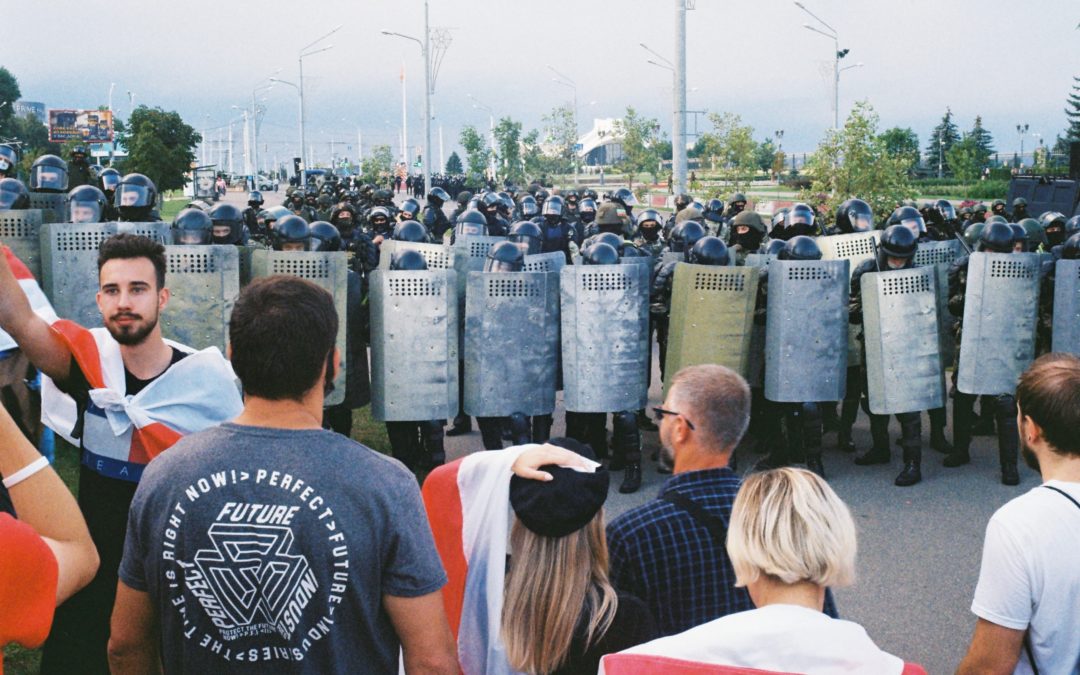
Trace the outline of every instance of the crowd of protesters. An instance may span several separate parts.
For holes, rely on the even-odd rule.
[[[79,504],[7,413],[0,410],[0,471],[16,516],[0,515],[0,644],[41,645],[53,628],[54,609],[89,585],[111,579],[113,592],[97,591],[64,630],[86,633],[98,642],[51,658],[78,666],[65,672],[257,672],[592,673],[718,672],[921,673],[922,668],[881,650],[860,625],[839,618],[829,590],[855,582],[857,539],[851,512],[823,479],[803,469],[782,468],[740,478],[727,464],[749,423],[751,391],[739,374],[718,365],[691,366],[676,374],[658,411],[660,443],[675,469],[657,498],[604,524],[609,478],[588,447],[569,439],[470,455],[435,469],[421,488],[403,464],[322,427],[323,402],[338,367],[337,316],[330,294],[309,282],[285,275],[254,281],[241,292],[230,319],[229,362],[243,394],[242,405],[214,379],[222,364],[162,340],[157,320],[168,301],[161,246],[125,234],[101,248],[99,301],[106,327],[92,331],[47,324],[29,309],[6,263],[0,263],[0,324],[72,400],[84,447],[94,439],[94,425],[127,420],[132,436],[119,469],[137,468],[140,480],[120,487],[82,475]],[[959,673],[1080,673],[1080,548],[1080,358],[1051,353],[1036,360],[1017,385],[1018,425],[1024,457],[1045,483],[1001,507],[989,522],[973,610],[978,620]],[[151,452],[172,406],[189,414],[198,401],[177,402],[163,393],[178,373],[189,373],[186,385],[218,401],[229,417],[192,423]],[[88,493],[108,502],[108,510],[88,504]],[[54,645],[53,652],[82,644],[73,640]],[[89,624],[103,612],[107,628]]]

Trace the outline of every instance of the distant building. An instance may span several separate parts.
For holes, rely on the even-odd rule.
[[[29,114],[34,116],[38,121],[45,122],[46,118],[46,107],[44,103],[35,101],[17,100],[13,108],[16,116],[21,118]]]
[[[578,146],[577,155],[583,165],[588,166],[611,165],[621,160],[623,156],[622,141],[623,135],[617,131],[616,123],[620,120],[613,118],[594,119],[592,129],[579,138],[577,142]]]

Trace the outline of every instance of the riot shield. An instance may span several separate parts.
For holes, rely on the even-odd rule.
[[[369,299],[371,338],[372,417],[378,421],[408,421],[446,419],[455,416],[459,409],[458,364],[458,308],[456,273],[451,270],[393,271],[376,269],[369,278]]]
[[[663,250],[657,262],[661,266],[670,262],[686,262],[685,252],[680,251],[676,252],[677,251]]]
[[[162,222],[139,223],[111,222],[89,224],[53,223],[43,226],[41,233],[41,285],[59,317],[72,320],[87,328],[102,326],[102,322],[95,298],[98,282],[97,256],[100,243],[109,237],[122,232],[149,237],[163,243],[169,243],[170,224]]]
[[[166,284],[170,291],[169,305],[161,318],[162,332],[165,337],[197,349],[216,346],[224,353],[228,340],[228,322],[234,304],[240,290],[239,248],[233,245],[183,246],[166,246],[167,279]]]
[[[861,278],[861,287],[866,356],[865,362],[869,408],[872,413],[882,415],[922,411],[944,406],[944,372],[939,347],[936,283],[934,268],[917,268],[912,269],[864,274]]]
[[[530,272],[535,272],[540,271],[558,274],[566,264],[566,258],[564,253],[560,251],[527,255],[524,257],[524,266],[523,271]]]
[[[749,267],[755,267],[763,269],[767,268],[770,261],[776,259],[776,256],[762,253],[751,253],[746,255],[744,263],[744,266]]]
[[[1057,260],[1055,272],[1055,286],[1052,349],[1056,352],[1065,352],[1080,356],[1080,260]]]
[[[719,364],[730,368],[745,377],[749,377],[749,356],[754,313],[760,270],[755,267],[720,267],[677,263],[673,279],[665,372],[670,375],[664,383],[665,396],[673,375],[686,366],[701,364]]]
[[[1038,255],[1032,254],[974,253],[969,257],[961,342],[958,362],[957,387],[962,393],[996,395],[1013,393],[1019,376],[1032,361],[1034,357],[1040,283]]]
[[[928,267],[934,265],[943,264],[947,266],[966,253],[961,242],[955,238],[948,240],[919,242],[914,261],[914,267]]]
[[[441,244],[419,243],[391,240],[385,240],[380,245],[379,268],[389,270],[393,252],[408,250],[415,250],[423,256],[429,270],[440,269],[452,269],[452,256],[449,248]]]
[[[575,412],[607,412],[642,409],[647,403],[649,358],[648,269],[646,265],[565,266],[561,273],[561,315],[564,401],[566,409]]]
[[[466,414],[479,417],[505,417],[517,411],[529,416],[552,413],[555,405],[557,354],[559,347],[559,291],[557,278],[548,272],[515,272],[497,273],[471,272],[468,277],[464,340],[464,410]]]
[[[38,208],[28,210],[14,210],[0,211],[0,239],[27,267],[37,280],[41,280],[41,231],[43,223],[43,212]]]
[[[57,223],[66,221],[68,217],[67,212],[67,195],[63,193],[52,193],[30,192],[30,209],[39,209],[43,211],[43,222],[48,223]]]
[[[874,231],[816,237],[816,241],[823,254],[822,260],[849,260],[849,276],[860,263],[875,256],[881,233],[880,229]]]
[[[849,264],[846,260],[796,261],[775,259],[769,267],[766,331],[765,398],[778,402],[814,402],[843,400],[845,391],[848,344]]]
[[[333,384],[333,391],[325,398],[324,405],[331,406],[343,402],[345,394],[347,360],[347,325],[349,318],[346,311],[347,304],[348,268],[347,254],[343,252],[323,252],[258,250],[252,253],[252,279],[281,274],[295,276],[312,282],[331,293],[338,316],[338,331],[336,342],[341,358],[340,367]]]

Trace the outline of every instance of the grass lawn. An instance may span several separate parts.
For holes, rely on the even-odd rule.
[[[390,454],[390,446],[384,424],[371,419],[369,406],[354,411],[352,438],[383,454]],[[29,650],[16,645],[9,645],[4,649],[3,672],[7,675],[33,675],[39,672],[40,650]],[[79,471],[78,450],[61,439],[57,439],[55,468],[73,494],[78,495],[78,475]],[[165,218],[164,209],[161,216]]]

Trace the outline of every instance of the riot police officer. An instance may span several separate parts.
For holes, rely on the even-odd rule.
[[[633,217],[632,211],[633,207],[638,205],[639,203],[632,191],[627,188],[619,188],[609,195],[609,201],[613,202],[622,206],[625,216],[627,220],[625,224],[629,223]]]
[[[1022,197],[1016,197],[1013,201],[1013,209],[1009,219],[1013,222],[1018,222],[1023,219],[1028,217],[1027,208],[1027,200]]]
[[[68,188],[69,190],[82,185],[94,185],[96,181],[93,175],[92,175],[86,147],[82,145],[77,145],[72,149],[71,156],[71,161],[67,164],[68,178]]]
[[[173,236],[174,241],[180,245],[210,245],[212,241],[212,234],[213,224],[211,218],[206,212],[196,208],[189,208],[183,210],[177,215],[172,224]]]
[[[427,196],[427,203],[422,212],[421,222],[428,230],[434,240],[440,241],[451,227],[450,222],[443,210],[444,203],[450,201],[450,197],[442,187],[433,187]]]
[[[717,198],[713,198],[707,202],[702,210],[706,228],[711,235],[716,236],[725,241],[727,241],[730,235],[730,228],[724,217],[724,213],[726,206],[723,201]]]
[[[49,193],[60,193],[67,192],[69,180],[67,163],[57,155],[47,154],[39,157],[33,162],[30,172],[29,185],[30,192]]]
[[[636,223],[636,235],[632,243],[655,259],[659,257],[664,246],[661,236],[662,230],[660,214],[656,210],[648,209],[639,213]]]
[[[258,213],[263,209],[264,199],[260,191],[255,190],[249,193],[247,202],[247,206],[242,213],[242,219],[250,234],[259,237],[264,237],[266,234],[261,228],[258,218]]]
[[[619,488],[621,494],[636,492],[641,487],[641,437],[636,421],[636,412],[632,410],[613,412],[612,455],[609,470],[616,471],[625,470],[623,480]],[[608,454],[608,445],[606,423],[607,412],[577,412],[566,410],[566,436],[590,445],[598,457],[606,458]],[[607,243],[597,241],[582,250],[582,264],[587,265],[619,265],[621,256],[616,248]]]
[[[315,210],[305,202],[305,197],[303,192],[299,190],[295,190],[288,198],[288,207],[292,214],[296,215],[308,222],[316,220]]]
[[[469,236],[486,236],[489,232],[488,227],[489,221],[485,214],[477,210],[469,209],[457,218],[451,236],[451,243],[455,242],[458,237]]]
[[[736,215],[731,221],[731,238],[730,247],[736,259],[736,264],[740,265],[744,264],[747,254],[756,253],[760,248],[766,233],[765,225],[760,215],[754,211],[743,211]]]
[[[671,230],[676,223],[676,219],[678,215],[682,210],[691,205],[693,199],[691,195],[685,193],[681,193],[673,199],[673,211],[665,223],[663,229],[665,236],[668,236]]]
[[[804,460],[807,468],[823,477],[825,473],[822,461],[822,426],[821,411],[818,402],[791,403],[770,401],[763,398],[762,414],[768,422],[765,426],[764,444],[769,453],[755,464],[755,470],[760,470],[780,467]],[[805,235],[796,235],[787,241],[776,257],[781,260],[821,260],[822,252],[813,238]],[[758,295],[755,312],[755,323],[765,324],[767,320],[768,268],[764,268],[759,276]]]
[[[222,245],[234,245],[241,246],[246,244],[248,234],[244,225],[242,212],[232,204],[222,202],[215,205],[208,214],[213,224],[212,235],[212,243]]]
[[[310,251],[311,236],[309,224],[302,218],[294,214],[288,214],[277,221],[272,234],[272,245],[274,250],[281,251]]]
[[[388,438],[391,445],[393,456],[415,473],[427,466],[435,467],[445,463],[443,420],[425,420],[421,421],[385,421]],[[414,250],[395,251],[391,258],[389,269],[397,271],[418,271],[427,269],[426,261],[420,253]],[[412,229],[412,224],[424,231],[424,226],[416,221],[408,221],[399,225],[398,229],[407,225]]]
[[[673,277],[678,261],[669,261],[658,266],[650,292],[650,316],[655,327],[659,356],[661,380],[665,379],[665,370]],[[672,252],[683,253],[683,260],[689,263],[689,255],[693,246],[706,235],[703,225],[693,220],[680,223],[672,231],[668,247]]]
[[[456,206],[449,219],[452,224],[457,222],[458,217],[468,209],[468,205],[473,197],[473,193],[466,190],[458,192],[456,199]],[[415,215],[413,217],[415,220]]]
[[[0,180],[0,211],[7,210],[24,210],[29,208],[30,204],[30,199],[29,192],[24,184],[16,178],[4,178]]]
[[[860,325],[863,321],[861,283],[863,275],[868,273],[910,269],[914,266],[914,257],[918,249],[918,242],[911,230],[902,225],[892,225],[883,232],[877,258],[864,261],[853,272],[850,283],[850,297],[849,322]],[[894,481],[896,486],[911,486],[921,481],[921,411],[909,411],[894,415],[902,428],[900,444],[903,450],[904,468]],[[871,413],[866,396],[866,371],[863,367],[854,392],[847,390],[846,399],[859,398],[859,393],[863,393],[863,407],[869,417],[873,445],[871,449],[854,460],[857,465],[887,464],[890,460],[890,450],[888,428],[889,416]],[[842,419],[839,435],[841,444],[850,441],[850,423],[854,420]],[[944,422],[942,418],[940,426],[934,425],[934,434],[943,442]],[[860,347],[865,350],[865,343]]]
[[[507,240],[512,243],[516,244],[522,251],[524,255],[531,255],[543,253],[544,236],[540,227],[534,222],[527,220],[523,220],[514,223],[510,228]]]
[[[834,225],[828,233],[829,235],[848,234],[859,232],[867,232],[874,229],[874,220],[872,210],[868,203],[860,199],[853,198],[845,201],[838,206]]]
[[[1012,394],[1001,394],[983,399],[992,399],[997,427],[1001,482],[1006,485],[1019,485],[1019,477],[1017,465],[1018,435],[1016,420],[1016,401]],[[945,457],[943,464],[947,467],[958,467],[970,462],[969,451],[973,428],[975,395],[962,392],[956,387],[957,371],[953,372],[953,451]],[[956,345],[959,352],[963,318],[969,256],[963,256],[954,261],[949,271],[949,311],[958,321]],[[1014,249],[1014,237],[1012,229],[1007,223],[994,222],[986,225],[980,234],[978,252],[1012,253]]]
[[[486,192],[481,198],[481,206],[482,212],[486,220],[486,226],[487,234],[491,236],[505,236],[509,228],[509,223],[500,213],[500,208],[502,205],[502,200],[498,193],[492,192]]]
[[[745,209],[747,201],[746,195],[740,192],[736,192],[731,197],[728,208],[724,215],[726,220],[730,222],[736,216]]]

